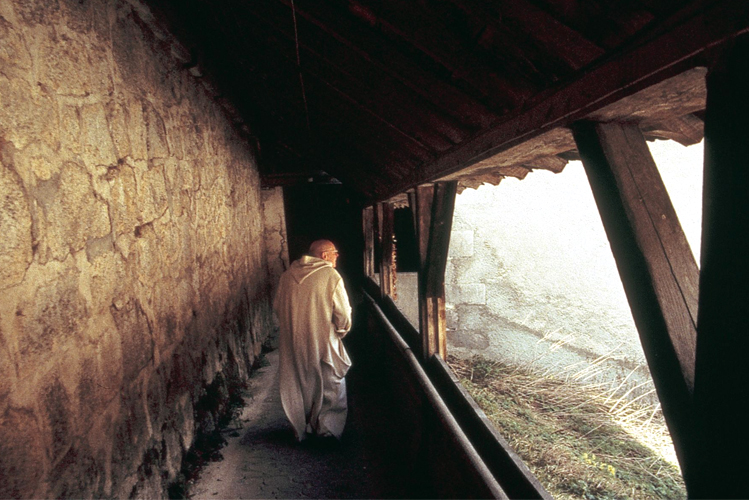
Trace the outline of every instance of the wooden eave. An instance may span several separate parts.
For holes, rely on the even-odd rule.
[[[190,53],[189,65],[217,99],[224,102],[231,117],[247,139],[258,145],[261,176],[266,187],[333,177],[347,186],[363,205],[387,199],[423,183],[443,179],[457,180],[460,187],[499,182],[504,176],[522,177],[538,167],[558,171],[577,153],[568,126],[578,120],[637,122],[647,138],[669,138],[688,144],[701,139],[705,68],[724,43],[749,29],[749,11],[744,0],[634,0],[630,2],[527,0],[502,1],[426,0],[421,2],[358,0],[263,0],[248,2],[231,0],[148,0],[154,11],[174,32]]]

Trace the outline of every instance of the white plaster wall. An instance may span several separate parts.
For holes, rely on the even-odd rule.
[[[582,164],[572,161],[560,175],[538,170],[523,180],[506,179],[498,186],[485,186],[464,192],[457,197],[446,277],[449,352],[462,356],[478,353],[490,358],[523,365],[592,383],[607,382],[615,386],[629,376],[626,386],[645,384],[634,395],[652,390],[645,359],[616,267]],[[650,146],[688,237],[697,254],[699,249],[702,145],[686,148],[676,143],[659,141]]]

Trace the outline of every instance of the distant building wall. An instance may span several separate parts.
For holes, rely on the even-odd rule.
[[[600,383],[622,395],[634,387],[627,397],[643,396],[643,402],[657,402],[644,355],[600,219],[581,166],[570,164],[562,175],[536,171],[521,182],[508,180],[498,187],[486,186],[459,194],[456,203],[446,273],[446,301],[448,353],[463,357],[478,354],[484,357],[591,384]],[[397,277],[397,304],[414,326],[418,327],[417,274],[398,272]],[[542,180],[552,186],[551,190],[533,185]]]
[[[166,33],[155,29],[147,10],[135,0],[0,0],[0,343],[0,497],[164,497],[166,485],[177,476],[183,454],[192,444],[197,431],[210,431],[232,382],[246,377],[271,326],[269,274],[263,225],[261,192],[255,158],[203,86],[172,55],[180,50]]]
[[[563,174],[536,172],[521,182],[496,187],[488,186],[459,195],[456,205],[446,277],[448,341],[452,352],[463,356],[478,353],[486,357],[589,383],[603,383],[615,388],[627,378],[619,393],[643,384],[629,395],[638,395],[653,390],[646,362],[609,246],[581,166],[569,165]],[[552,191],[533,190],[534,176],[545,176]]]

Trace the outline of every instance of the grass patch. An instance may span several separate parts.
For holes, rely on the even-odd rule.
[[[594,389],[477,357],[461,359],[450,356],[447,362],[465,387],[501,433],[553,497],[560,499],[666,499],[686,498],[686,491],[678,466],[664,458],[662,449],[673,455],[673,449],[666,426],[659,408],[645,408],[618,400]]]

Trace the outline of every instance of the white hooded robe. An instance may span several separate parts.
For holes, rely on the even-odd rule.
[[[345,376],[351,364],[348,354],[341,340],[351,328],[351,309],[342,279],[330,262],[316,257],[304,256],[292,263],[289,269],[282,275],[274,303],[274,310],[279,320],[280,378],[280,391],[283,408],[299,441],[303,440],[306,433],[340,438],[346,421],[347,411]]]

